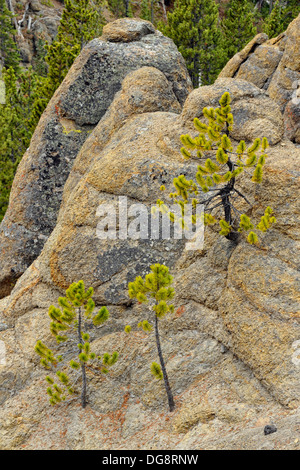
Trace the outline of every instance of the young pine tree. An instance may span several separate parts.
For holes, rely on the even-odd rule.
[[[0,65],[1,65],[7,68],[13,67],[14,71],[17,72],[19,71],[20,56],[18,51],[17,46],[14,40],[14,35],[15,31],[12,25],[12,19],[13,15],[8,9],[6,5],[6,0],[0,0]]]
[[[227,8],[225,12],[225,16],[221,24],[224,36],[224,47],[227,53],[228,59],[243,49],[246,44],[257,34],[257,29],[255,25],[255,16],[253,6],[248,0],[230,0]]]
[[[56,339],[57,344],[66,343],[63,355],[57,355],[40,340],[36,344],[35,349],[36,353],[41,357],[41,364],[44,368],[53,372],[53,376],[47,375],[46,380],[49,385],[47,392],[50,398],[50,404],[54,405],[62,401],[66,400],[67,396],[75,393],[74,385],[71,378],[67,372],[70,369],[73,374],[78,370],[81,377],[81,404],[84,409],[87,403],[87,371],[94,373],[100,372],[104,374],[108,372],[108,368],[114,364],[118,358],[118,353],[114,352],[111,356],[107,352],[101,357],[91,351],[90,338],[90,334],[86,331],[91,329],[92,325],[97,326],[103,324],[109,317],[109,313],[106,307],[103,307],[94,315],[95,304],[92,299],[93,293],[93,288],[91,287],[86,290],[83,281],[80,281],[71,285],[66,291],[66,296],[58,299],[59,308],[51,305],[49,309],[49,314],[51,321],[50,326],[50,330]],[[77,372],[77,376],[73,381],[75,384],[79,376]],[[71,354],[74,354],[74,358],[70,360]]]
[[[222,33],[219,27],[219,17],[218,8],[214,0],[176,0],[173,11],[168,13],[168,23],[159,25],[160,30],[172,39],[185,59],[194,87],[213,83],[222,68],[226,62],[226,55],[223,49],[222,40]]]
[[[150,303],[151,310],[153,311],[153,322],[149,323],[148,320],[141,321],[138,325],[146,332],[152,332],[154,323],[154,328],[156,343],[160,364],[153,362],[151,366],[151,372],[158,380],[164,380],[165,389],[167,394],[169,409],[172,413],[175,407],[174,399],[169,381],[162,351],[159,330],[159,321],[169,312],[174,312],[174,307],[170,302],[174,296],[174,290],[171,286],[173,278],[169,273],[169,268],[163,265],[157,264],[150,266],[151,271],[144,279],[140,276],[136,277],[135,281],[128,284],[129,298],[136,299],[141,303]],[[127,333],[131,332],[131,328],[129,325],[124,328]]]
[[[276,221],[272,209],[268,206],[256,228],[247,215],[241,212],[238,201],[244,201],[251,206],[247,198],[238,187],[238,181],[243,173],[249,174],[252,183],[257,184],[262,183],[263,168],[267,158],[266,150],[268,146],[268,142],[265,136],[262,140],[258,138],[248,147],[242,139],[234,149],[229,134],[234,124],[230,103],[230,95],[226,91],[219,101],[220,107],[215,109],[211,108],[204,108],[202,112],[207,122],[201,122],[198,118],[194,118],[194,126],[199,134],[194,138],[187,134],[181,136],[182,147],[181,152],[186,159],[194,158],[200,161],[194,180],[187,180],[184,175],[177,176],[173,182],[175,190],[170,196],[174,203],[178,204],[181,210],[181,218],[170,212],[170,220],[180,222],[184,227],[185,206],[190,200],[195,208],[199,205],[204,205],[204,225],[220,224],[220,234],[231,240],[236,240],[238,232],[246,233],[249,244],[256,244],[258,240],[257,231],[266,232]],[[157,204],[161,210],[165,210],[165,203],[158,199]],[[192,223],[198,222],[195,213],[192,217]]]

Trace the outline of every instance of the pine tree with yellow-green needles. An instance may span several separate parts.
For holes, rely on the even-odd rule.
[[[36,342],[35,351],[41,358],[40,363],[46,369],[53,372],[56,378],[47,374],[46,379],[48,384],[47,393],[50,398],[50,404],[54,405],[66,400],[68,396],[75,393],[74,385],[66,370],[70,369],[74,373],[79,370],[79,375],[75,379],[75,383],[81,374],[82,379],[81,396],[81,404],[84,409],[87,403],[87,371],[95,374],[99,372],[106,374],[108,370],[118,359],[118,353],[114,351],[112,355],[105,353],[102,357],[97,355],[91,350],[90,335],[86,330],[89,327],[102,325],[109,317],[109,313],[107,307],[101,307],[98,312],[94,315],[95,304],[92,299],[93,293],[93,287],[85,289],[84,282],[80,281],[72,284],[66,291],[66,297],[58,297],[59,308],[51,305],[49,309],[49,315],[51,320],[50,329],[58,344],[65,343],[64,354],[58,356],[40,340]],[[70,360],[69,356],[75,351],[73,350],[77,350],[75,358]]]
[[[189,180],[183,175],[174,178],[173,183],[175,191],[170,194],[170,198],[180,206],[182,218],[178,220],[183,223],[185,214],[185,206],[190,200],[195,208],[199,205],[204,205],[204,225],[220,224],[220,234],[231,240],[237,240],[237,232],[243,232],[247,233],[247,241],[251,244],[257,243],[258,239],[257,232],[266,232],[276,221],[271,208],[267,207],[260,223],[255,227],[248,216],[239,210],[239,200],[245,201],[251,206],[247,198],[237,186],[240,176],[244,173],[248,173],[252,183],[261,184],[263,176],[263,170],[267,157],[266,151],[269,145],[266,138],[256,138],[252,144],[247,146],[245,141],[241,140],[234,150],[229,131],[233,129],[234,121],[230,105],[231,99],[227,91],[219,100],[220,108],[204,108],[202,112],[207,122],[202,122],[198,118],[194,118],[194,126],[198,134],[195,138],[188,134],[181,136],[182,147],[181,152],[185,159],[195,158],[202,163],[198,165],[195,179]],[[165,207],[165,203],[158,199],[157,204],[162,211]],[[169,213],[171,221],[178,219],[174,213]],[[192,223],[196,223],[197,216],[192,214]]]
[[[159,321],[168,313],[174,311],[174,305],[170,303],[174,296],[174,290],[171,286],[173,278],[169,273],[169,268],[163,265],[156,264],[149,267],[151,272],[143,278],[139,276],[132,282],[128,283],[128,291],[130,299],[137,299],[139,303],[146,303],[150,302],[153,313],[153,323],[146,320],[141,321],[138,326],[146,332],[152,332],[154,327],[156,343],[160,364],[153,362],[151,366],[151,372],[158,380],[164,380],[165,389],[167,394],[169,409],[172,413],[175,407],[174,400],[162,352],[159,331]],[[128,324],[125,328],[125,332],[129,333],[132,329]]]

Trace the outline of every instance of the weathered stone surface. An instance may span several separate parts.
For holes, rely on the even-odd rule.
[[[75,157],[93,128],[104,115],[127,74],[144,66],[154,67],[153,76],[153,88],[148,76],[141,80],[139,74],[133,89],[134,98],[128,96],[130,113],[134,113],[134,107],[139,107],[140,112],[161,110],[179,112],[182,104],[191,88],[191,83],[183,59],[172,41],[159,33],[153,31],[147,36],[140,35],[138,40],[128,43],[121,42],[115,43],[97,39],[88,44],[73,65],[68,75],[50,102],[35,132],[30,145],[19,166],[12,189],[10,204],[0,229],[0,298],[8,294],[17,279],[39,254],[46,240],[55,226],[56,220],[62,197],[63,188],[68,176]],[[139,20],[123,19],[121,23],[124,32],[127,24],[129,36],[134,31],[144,31],[150,28],[149,23]],[[156,75],[160,74],[161,84],[157,86]],[[148,98],[144,96],[148,86]],[[115,31],[119,31],[119,21]]]
[[[299,191],[299,175],[295,167],[295,162],[300,156],[300,150],[287,142],[271,149],[263,185],[250,195],[254,205],[253,215],[258,221],[264,206],[269,205],[274,209],[278,219],[276,230],[266,234],[260,249],[242,243],[236,248],[224,239],[223,246],[214,245],[216,234],[207,237],[207,249],[199,260],[186,262],[182,258],[182,271],[177,273],[178,285],[183,299],[191,299],[195,302],[189,308],[187,314],[198,305],[199,319],[203,326],[203,330],[212,335],[225,345],[247,364],[261,381],[281,403],[292,407],[298,403],[300,394],[298,364],[294,360],[297,341],[300,335],[299,324],[299,309],[300,305],[299,290],[300,281],[299,273],[299,202],[296,195]]]
[[[111,103],[116,92],[120,90],[122,81],[129,72],[143,66],[152,66],[163,72],[172,85],[173,91],[181,104],[183,104],[192,86],[182,57],[171,40],[156,32],[141,37],[138,41],[124,42],[110,42],[109,40],[95,39],[86,46],[76,63],[77,67],[80,67],[80,73],[69,87],[68,92],[61,100],[60,105],[63,114],[69,119],[75,120],[79,124],[97,124],[105,113]],[[128,22],[129,29],[134,21],[139,25],[145,23],[148,28],[148,22],[122,19],[124,23]],[[78,96],[82,97],[79,101]]]
[[[260,88],[267,88],[269,79],[273,74],[279,63],[284,53],[280,51],[278,47],[274,47],[273,45],[263,44],[255,49],[254,53],[249,56],[248,60],[243,63],[240,67],[237,74],[236,73],[236,78],[244,79],[254,84]]]
[[[264,43],[268,40],[268,36],[264,33],[260,33],[253,38],[245,47],[242,51],[240,51],[231,58],[220,73],[218,78],[233,78],[239,69],[239,68],[247,59],[250,54],[253,53],[258,46]]]
[[[102,39],[111,42],[126,42],[137,41],[146,35],[155,33],[155,29],[151,22],[148,22],[141,20],[136,19],[132,20],[124,18],[121,18],[112,23],[105,25],[103,29]]]
[[[76,156],[63,190],[62,202],[55,226],[40,254],[19,279],[9,296],[0,301],[0,339],[6,347],[7,365],[0,364],[0,449],[299,449],[300,360],[299,233],[299,147],[283,139],[283,119],[279,107],[260,88],[244,80],[223,78],[213,85],[191,92],[181,112],[180,97],[166,74],[157,67],[147,65],[128,72],[104,115],[87,137]],[[184,251],[184,242],[171,240],[99,239],[96,232],[99,218],[96,212],[102,203],[119,204],[119,196],[127,197],[128,207],[141,203],[149,207],[162,195],[159,189],[162,183],[169,188],[175,175],[185,172],[188,178],[197,165],[186,161],[180,155],[180,134],[193,131],[192,119],[201,115],[204,106],[216,106],[224,91],[230,91],[235,125],[232,135],[234,139],[252,139],[266,134],[273,145],[269,148],[263,183],[249,186],[249,176],[243,175],[239,187],[251,203],[251,209],[242,200],[240,210],[248,210],[254,221],[259,221],[267,204],[274,209],[277,221],[273,229],[263,235],[259,246],[250,246],[241,238],[238,245],[219,237],[218,230],[206,229],[203,250]],[[94,287],[97,308],[106,303],[111,313],[110,320],[91,335],[92,347],[98,352],[118,350],[121,358],[106,377],[89,375],[89,403],[84,411],[76,400],[51,408],[46,397],[44,376],[33,348],[38,338],[58,348],[49,335],[47,310],[70,283],[80,279]],[[174,315],[160,321],[162,345],[176,404],[175,412],[169,414],[163,383],[151,377],[149,366],[157,357],[154,338],[134,327],[131,336],[123,332],[126,324],[136,325],[142,318],[152,319],[147,306],[128,302],[127,283],[139,274],[145,274],[151,262],[164,262],[170,266],[177,292]],[[78,124],[67,115],[61,116],[58,125],[78,129]],[[65,97],[75,80],[70,74],[64,83]],[[264,427],[274,423],[279,430],[265,437]],[[15,192],[12,199],[22,213],[21,193]],[[53,116],[46,111],[41,122],[45,127]],[[82,61],[75,71],[80,77]]]
[[[274,74],[271,79],[270,84],[268,88],[268,93],[271,99],[275,101],[280,107],[283,112],[285,107],[292,97],[295,88],[298,84],[300,79],[300,73],[292,70],[283,66],[280,61],[280,63]]]
[[[71,190],[78,181],[85,173],[87,168],[95,157],[103,149],[105,145],[111,138],[126,122],[131,116],[148,112],[163,111],[168,111],[176,113],[180,113],[181,107],[173,91],[170,83],[166,78],[164,74],[154,67],[141,67],[141,68],[128,74],[122,84],[122,89],[116,94],[113,102],[101,120],[101,125],[97,126],[89,137],[79,152],[64,188],[63,205],[68,198]]]
[[[183,123],[191,122],[195,116],[202,118],[202,109],[206,106],[211,106],[215,107],[219,105],[219,100],[223,93],[227,91],[230,93],[232,100],[232,110],[234,117],[235,124],[231,136],[237,140],[245,139],[251,141],[256,138],[264,136],[268,138],[269,142],[273,145],[279,142],[283,136],[284,130],[283,118],[278,105],[268,98],[262,90],[246,80],[219,78],[213,86],[206,86],[196,89],[191,93],[186,101],[182,114]]]
[[[295,83],[300,80],[300,14],[295,20],[291,22],[286,32],[281,34],[276,38],[268,41],[260,34],[250,42],[242,51],[238,53],[232,58],[221,72],[219,77],[232,77],[244,79],[249,81],[257,86],[266,90],[271,98],[279,105],[283,112],[285,107],[292,97]]]
[[[263,108],[274,106],[259,88],[243,80],[223,79],[212,86],[193,91],[187,99],[182,114],[178,115],[180,104],[164,74],[156,69],[144,67],[127,75],[107,112],[82,146],[66,184],[58,221],[41,254],[18,281],[10,296],[0,302],[0,323],[6,325],[0,336],[10,354],[9,370],[0,370],[2,408],[1,418],[0,448],[64,448],[77,449],[148,448],[167,449],[252,447],[274,414],[277,421],[288,419],[290,429],[295,427],[297,418],[292,409],[299,403],[299,366],[295,358],[299,336],[299,230],[299,178],[294,164],[300,150],[286,140],[270,149],[264,184],[248,194],[253,203],[252,215],[258,220],[268,203],[274,208],[278,222],[275,229],[265,235],[260,249],[241,243],[237,246],[219,238],[218,232],[208,231],[203,251],[182,253],[183,244],[166,240],[99,240],[96,235],[98,205],[109,202],[117,206],[119,196],[127,196],[129,204],[141,202],[149,206],[160,196],[159,188],[162,183],[169,186],[174,175],[186,170],[188,175],[192,169],[181,159],[179,135],[191,129],[192,116],[201,115],[202,106],[215,106],[225,89],[231,92],[233,113],[239,127],[240,104],[244,104],[245,123],[253,121],[252,100],[267,101]],[[119,349],[121,361],[105,380],[93,378],[89,387],[89,405],[83,417],[80,407],[72,402],[57,409],[48,410],[46,398],[30,400],[30,405],[24,408],[29,396],[43,396],[42,373],[36,363],[33,347],[38,338],[49,341],[47,308],[71,282],[80,278],[94,286],[96,305],[108,304],[111,314],[110,320],[92,339],[98,351]],[[154,340],[137,331],[131,337],[122,332],[125,324],[135,324],[148,313],[142,305],[129,306],[125,286],[137,273],[144,274],[151,262],[165,262],[175,274],[177,308],[173,319],[162,324],[163,346],[177,406],[174,414],[167,415],[164,388],[149,376],[149,363],[156,358]],[[287,430],[280,443],[266,441],[258,446],[271,445],[275,448],[294,448]],[[78,421],[86,437],[78,440]],[[231,438],[232,429],[244,439]],[[148,85],[151,76],[155,85],[150,91]],[[113,428],[117,429],[114,440],[109,438]],[[16,397],[10,397],[9,390],[14,390]],[[57,440],[58,432],[66,438]],[[247,181],[241,180],[242,191]],[[264,117],[272,122],[272,114]]]
[[[286,32],[286,41],[282,61],[282,65],[287,68],[291,69],[291,70],[296,72],[300,72],[300,49],[299,47],[300,35],[299,31],[300,27],[300,14],[296,19],[290,23]]]
[[[287,138],[299,144],[300,144],[300,95],[298,98],[296,89],[295,97],[287,104],[284,113],[284,118],[286,134]],[[298,92],[299,94],[300,86]]]

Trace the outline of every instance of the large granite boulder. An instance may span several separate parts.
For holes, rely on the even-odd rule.
[[[45,242],[54,228],[62,198],[63,189],[76,155],[93,129],[106,112],[113,100],[127,74],[144,66],[152,66],[166,77],[158,96],[152,98],[161,111],[179,111],[192,87],[183,59],[173,42],[154,29],[151,23],[134,19],[123,19],[107,25],[103,31],[104,37],[90,42],[75,61],[68,75],[51,100],[36,129],[30,145],[19,166],[12,189],[9,207],[0,228],[0,298],[9,294],[17,279],[40,253]],[[136,99],[138,104],[139,94],[137,81],[136,85]],[[168,101],[172,93],[172,104]],[[148,79],[147,86],[153,87]]]
[[[221,78],[213,85],[192,91],[181,108],[181,97],[171,79],[159,67],[147,65],[127,72],[118,90],[98,124],[89,133],[76,156],[64,187],[56,223],[40,254],[19,279],[10,295],[0,301],[0,339],[6,350],[6,365],[0,365],[0,447],[4,449],[103,449],[294,448],[298,446],[291,437],[296,432],[300,397],[299,340],[299,177],[296,166],[300,148],[283,139],[283,117],[278,106],[259,88],[244,79]],[[272,143],[262,186],[250,190],[245,179],[241,183],[252,204],[251,214],[258,220],[269,203],[275,211],[278,222],[263,238],[260,248],[251,246],[242,241],[237,245],[219,237],[218,232],[206,230],[204,249],[186,252],[184,241],[119,238],[102,240],[97,236],[98,210],[104,202],[117,207],[121,198],[127,197],[128,205],[141,204],[149,208],[160,196],[161,183],[169,187],[174,176],[184,172],[188,176],[195,168],[195,164],[184,161],[180,153],[180,134],[193,131],[193,117],[202,115],[203,106],[216,106],[224,91],[230,91],[235,124],[231,138],[249,140],[266,135]],[[98,329],[91,341],[98,351],[118,349],[121,359],[106,378],[89,377],[89,405],[84,411],[74,402],[50,409],[45,392],[44,376],[33,349],[38,338],[50,342],[48,308],[70,283],[80,279],[94,287],[96,306],[107,304],[111,314],[109,321]],[[135,324],[147,314],[147,307],[129,302],[125,285],[137,275],[146,273],[151,262],[163,262],[170,266],[177,292],[175,314],[161,325],[163,348],[176,403],[175,413],[168,414],[164,387],[150,375],[149,364],[157,359],[153,337],[134,328],[131,336],[124,333],[124,324]],[[67,97],[68,86],[80,96],[83,92],[81,82],[74,87],[74,67],[61,87]],[[273,420],[280,430],[280,439],[264,438],[263,428]],[[16,191],[10,202],[23,206]],[[48,109],[42,118],[45,126],[50,117]],[[80,67],[81,61],[77,61],[76,76],[81,77]],[[70,107],[74,119],[79,111]]]

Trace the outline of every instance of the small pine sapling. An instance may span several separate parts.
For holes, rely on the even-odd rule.
[[[194,118],[194,127],[199,134],[193,138],[189,134],[181,136],[182,147],[181,152],[184,158],[189,159],[194,158],[200,161],[204,159],[204,163],[197,166],[197,171],[194,180],[187,180],[185,175],[180,175],[173,180],[175,191],[169,195],[173,202],[179,205],[182,218],[176,216],[173,212],[169,212],[171,221],[179,220],[184,227],[185,205],[191,201],[194,208],[201,204],[204,209],[203,220],[205,225],[213,225],[218,223],[220,227],[220,234],[231,240],[236,240],[239,232],[246,233],[248,242],[255,245],[258,241],[257,232],[266,232],[276,221],[271,208],[267,207],[261,221],[255,227],[248,216],[238,209],[238,201],[243,200],[250,206],[250,202],[237,186],[241,174],[246,173],[254,184],[262,183],[263,170],[267,157],[266,151],[269,145],[267,138],[256,138],[252,144],[247,146],[244,140],[240,141],[234,150],[229,134],[233,127],[234,122],[230,104],[231,98],[227,91],[221,98],[219,108],[203,108],[203,114],[208,123],[201,122],[198,118]],[[162,212],[166,210],[166,204],[160,198],[156,203]],[[195,224],[198,217],[193,213],[191,222]],[[160,190],[165,190],[164,185]]]
[[[55,379],[49,375],[45,376],[48,384],[47,392],[50,397],[50,404],[54,405],[62,401],[66,400],[67,396],[75,393],[74,385],[81,375],[82,382],[81,391],[81,404],[84,409],[87,403],[87,371],[95,374],[98,372],[106,374],[109,367],[113,365],[118,359],[118,353],[114,352],[112,355],[105,353],[102,357],[97,355],[91,351],[90,338],[90,334],[86,330],[91,329],[93,325],[97,327],[105,322],[109,317],[108,309],[104,306],[94,315],[95,304],[92,298],[93,294],[93,287],[86,289],[83,280],[70,285],[66,292],[66,296],[58,298],[59,309],[52,305],[49,308],[49,315],[51,320],[50,329],[58,344],[66,343],[63,354],[57,355],[40,340],[36,344],[35,351],[41,358],[40,362],[43,367],[56,375]],[[69,368],[74,373],[78,371],[73,382],[73,384],[67,372]],[[74,353],[74,359],[69,359]]]
[[[131,299],[137,299],[139,303],[145,303],[150,302],[151,309],[154,313],[153,319],[156,343],[160,364],[153,362],[151,366],[151,373],[159,380],[163,379],[167,395],[170,413],[174,410],[175,406],[173,395],[169,381],[163,356],[161,346],[159,330],[159,321],[169,312],[174,312],[174,307],[170,302],[174,296],[174,290],[171,286],[173,278],[169,273],[169,268],[163,265],[155,264],[150,266],[151,272],[146,275],[144,279],[140,276],[136,277],[135,281],[128,284],[128,292]],[[153,324],[144,319],[137,325],[146,332],[151,332],[153,329]],[[129,333],[132,327],[128,324],[125,328],[125,332]]]

